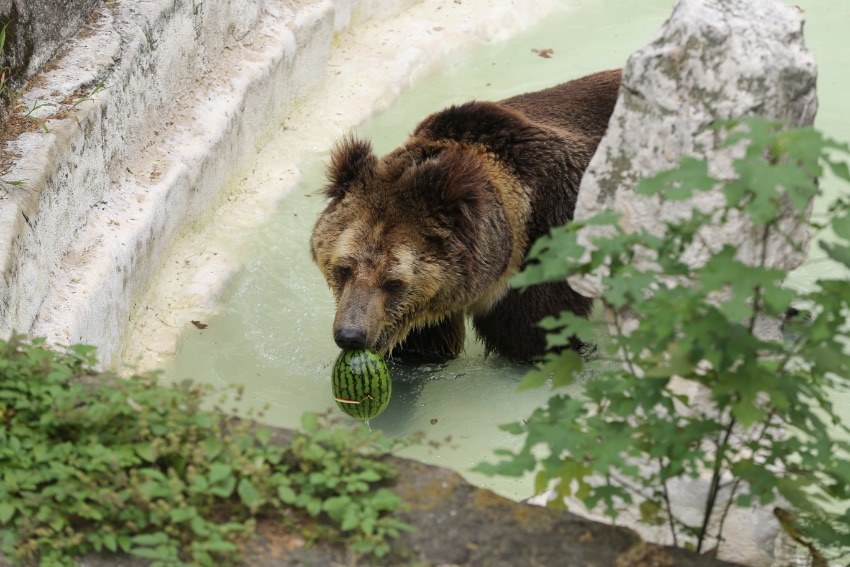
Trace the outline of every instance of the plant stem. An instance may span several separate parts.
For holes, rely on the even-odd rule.
[[[711,482],[708,493],[704,513],[703,522],[699,534],[696,552],[700,553],[707,534],[709,521],[720,489],[720,480],[724,449],[727,445],[733,429],[736,424],[735,418],[731,418],[726,430],[722,443],[718,438],[717,447],[717,453],[713,469]]]
[[[669,495],[667,481],[662,480],[663,497],[667,511],[668,520],[674,547],[679,547],[675,525],[673,512],[671,502]],[[663,462],[661,458],[659,458],[659,466],[663,469]]]
[[[652,498],[652,495],[646,492],[645,488],[630,482],[626,479],[618,475],[613,471],[609,473],[610,478],[624,487],[638,495],[648,500]]]
[[[616,309],[615,309],[606,301],[604,303],[606,308],[610,309],[613,313],[613,320],[617,332],[617,336],[621,338],[625,338],[621,324],[619,315]],[[621,347],[626,365],[633,378],[638,379],[639,377],[631,358],[628,349],[624,346]]]
[[[731,483],[731,488],[729,497],[726,503],[718,525],[717,537],[718,541],[722,535],[724,524],[733,502],[736,493],[740,485],[741,480],[740,476]],[[771,411],[768,415],[758,436],[753,440],[757,445],[765,435],[775,414],[775,411]]]

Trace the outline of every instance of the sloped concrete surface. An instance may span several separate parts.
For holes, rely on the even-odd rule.
[[[0,196],[0,333],[25,332],[62,344],[83,342],[97,346],[104,366],[112,365],[133,313],[148,313],[145,303],[159,297],[151,290],[176,243],[207,226],[230,185],[249,159],[296,108],[315,117],[293,142],[292,158],[297,162],[298,149],[317,149],[397,96],[410,82],[434,69],[445,54],[506,37],[537,21],[557,5],[555,0],[492,2],[484,0],[457,2],[403,0],[149,0],[134,2],[108,2],[34,82],[22,101],[30,107],[49,102],[33,114],[49,130],[26,133],[5,147],[20,156],[5,179],[24,181],[22,186],[3,185]],[[354,81],[362,93],[342,104],[340,93],[318,89],[328,75]],[[327,72],[332,41],[346,49],[343,67]],[[211,292],[236,268],[233,262],[216,265]],[[286,183],[258,198],[271,203],[285,195]],[[379,47],[382,61],[370,56]]]
[[[217,310],[216,297],[221,293],[228,274],[237,269],[244,256],[244,240],[276,211],[277,203],[298,186],[301,180],[300,164],[304,155],[324,151],[351,127],[391,104],[402,92],[452,60],[453,56],[471,51],[487,43],[507,39],[565,3],[545,0],[494,2],[487,0],[466,0],[460,3],[424,0],[389,18],[379,2],[369,4],[378,15],[365,20],[362,12],[338,9],[336,20],[351,23],[335,36],[322,85],[293,106],[273,140],[261,151],[278,165],[272,169],[260,167],[264,172],[262,180],[254,175],[257,159],[250,160],[213,209],[211,221],[183,235],[173,247],[152,290],[137,305],[119,359],[137,369],[151,369],[178,350],[181,331],[191,327],[191,320],[206,320]]]
[[[129,310],[126,300],[138,294],[179,225],[194,221],[217,190],[208,150],[223,141],[230,145],[229,155],[215,156],[236,162],[261,140],[241,133],[255,131],[236,112],[243,109],[245,117],[280,113],[293,97],[308,86],[303,80],[288,82],[282,96],[264,100],[265,108],[250,107],[245,99],[263,75],[251,62],[276,57],[280,67],[309,67],[308,53],[318,65],[326,53],[332,29],[329,3],[310,4],[296,13],[282,5],[273,14],[258,1],[205,3],[160,1],[119,3],[104,7],[94,26],[78,36],[67,55],[58,60],[26,94],[30,107],[41,101],[57,105],[40,109],[48,131],[25,134],[11,146],[22,157],[7,177],[24,181],[23,188],[8,188],[3,205],[2,234],[10,245],[2,250],[3,284],[0,307],[2,331],[29,331],[59,342],[93,342],[109,357],[109,344],[117,343]],[[108,87],[89,100],[83,100],[99,84]],[[304,45],[304,53],[295,54],[297,44]]]

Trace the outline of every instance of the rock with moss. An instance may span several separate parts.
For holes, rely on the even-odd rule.
[[[634,189],[640,179],[674,167],[686,156],[707,160],[710,173],[720,179],[732,178],[731,161],[743,154],[743,147],[722,148],[723,138],[711,125],[717,121],[757,115],[796,127],[813,124],[817,107],[815,60],[803,42],[803,11],[774,0],[680,0],[669,18],[648,45],[632,54],[625,66],[620,96],[606,135],[602,141],[582,181],[574,219],[584,220],[603,210],[613,209],[622,215],[621,224],[628,229],[642,227],[657,235],[663,234],[663,221],[684,218],[695,208],[705,212],[718,210],[725,202],[720,191],[706,191],[691,200],[673,201],[636,195]],[[737,247],[740,260],[755,261],[764,252],[769,257],[766,265],[788,271],[801,264],[808,237],[805,220],[788,210],[773,235],[766,243],[760,228],[755,228],[740,214],[704,227],[687,260],[690,265],[699,265],[726,243]],[[600,296],[599,281],[592,278],[570,279],[576,290],[589,296]],[[583,237],[587,243],[595,232],[584,230]]]
[[[607,132],[584,176],[575,213],[576,221],[586,220],[603,211],[612,209],[621,215],[619,223],[627,232],[643,229],[656,236],[665,236],[665,223],[690,218],[694,211],[707,214],[707,221],[698,228],[682,259],[692,268],[701,266],[726,245],[734,246],[738,260],[788,272],[803,263],[808,239],[808,208],[801,213],[784,202],[770,231],[756,225],[740,207],[723,213],[728,201],[719,186],[706,188],[687,199],[675,200],[635,193],[640,180],[677,167],[685,157],[705,162],[709,175],[723,181],[737,178],[731,164],[745,153],[742,143],[726,147],[720,129],[712,127],[716,123],[755,115],[796,127],[812,124],[817,110],[815,61],[803,42],[803,11],[774,0],[679,0],[672,14],[648,45],[632,54],[625,67],[620,95]],[[769,510],[732,509],[718,556],[750,565],[769,566],[775,561],[775,544],[780,528]],[[673,505],[686,518],[690,507],[700,508],[707,490],[705,479],[696,479],[670,494]],[[590,297],[602,296],[601,279],[592,275],[569,278],[574,289]],[[633,526],[651,541],[670,543],[668,530],[641,525],[636,511]],[[777,320],[759,322],[753,333],[764,338],[781,336]],[[611,332],[627,334],[639,324],[637,315],[617,313],[621,327]],[[592,249],[591,240],[606,229],[589,225],[580,231],[579,240]],[[697,384],[683,384],[683,393],[695,400],[706,397]],[[651,266],[654,258],[647,253],[637,264]]]

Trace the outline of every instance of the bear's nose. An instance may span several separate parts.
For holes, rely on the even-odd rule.
[[[366,334],[364,330],[355,328],[339,328],[334,335],[334,339],[338,347],[342,349],[361,349],[366,347]]]

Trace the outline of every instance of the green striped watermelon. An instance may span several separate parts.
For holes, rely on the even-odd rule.
[[[337,358],[333,368],[332,383],[334,399],[342,411],[352,417],[367,420],[380,414],[387,406],[391,393],[391,382],[388,369],[380,353],[372,349],[351,349],[342,351]]]

